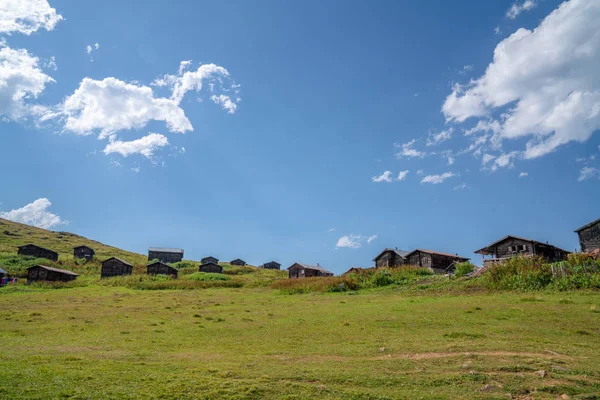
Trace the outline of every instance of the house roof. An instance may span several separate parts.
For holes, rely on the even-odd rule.
[[[232,262],[244,262],[245,264],[245,261],[239,258],[237,258],[231,261]]]
[[[3,270],[5,269],[0,268],[0,273],[3,274],[8,274],[7,271]]]
[[[396,249],[394,248],[386,248],[373,259],[373,261],[375,261],[385,253],[389,251],[391,251],[401,257],[405,257],[411,252]]]
[[[157,264],[163,265],[170,268],[176,269],[176,268],[165,263],[160,261],[156,261],[146,265],[147,267]]]
[[[542,245],[557,249],[568,253],[568,251],[546,243],[534,240],[516,236],[512,235],[506,235],[506,236],[480,249],[474,252],[476,254],[488,255],[489,254],[494,254],[493,248],[498,244],[510,238],[517,239],[528,242]]]
[[[218,261],[218,258],[211,256],[206,256],[208,257],[204,257],[200,260],[202,261],[208,259],[213,259]]]
[[[271,261],[267,262],[261,265],[270,264],[276,264],[280,266],[281,266],[281,264],[275,261]]]
[[[585,229],[598,223],[600,223],[600,219],[598,219],[596,220],[591,222],[575,230],[574,232],[578,232]]]
[[[456,254],[447,253],[430,250],[424,249],[415,249],[406,255],[406,257],[418,251],[423,253],[440,255],[450,257],[466,260],[469,260],[469,258],[460,256]]]
[[[216,267],[221,267],[222,269],[222,266],[218,264],[211,262],[207,262],[209,263],[204,263],[199,266],[200,267],[211,265],[218,266]]]
[[[166,248],[156,247],[152,247],[147,250],[149,251],[159,252],[172,253],[179,253],[183,254],[184,252],[184,250],[183,249],[173,248]]]
[[[111,257],[107,259],[103,261],[102,260],[102,265],[103,264],[108,261],[112,259],[115,259],[125,264],[126,265],[133,267],[133,265],[117,257]]]
[[[20,246],[18,246],[19,249],[22,248],[30,246],[32,246],[43,250],[57,254],[58,254],[57,252],[34,244],[29,243],[29,244],[24,245]]]
[[[46,266],[42,265],[36,265],[28,268],[27,267],[28,270],[34,268],[39,267],[46,270],[55,272],[70,275],[77,276],[79,275],[71,271]]]
[[[325,269],[318,265],[316,266],[300,263],[294,263],[292,266],[288,267],[288,270],[295,265],[299,265],[304,268],[307,269],[315,270],[330,274],[334,274],[332,272]]]
[[[75,246],[74,249],[85,248],[92,250],[94,249],[89,246],[85,245],[78,245],[80,246]]]

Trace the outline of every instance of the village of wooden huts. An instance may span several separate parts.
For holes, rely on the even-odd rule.
[[[483,265],[480,272],[492,265],[518,255],[541,256],[549,262],[564,261],[570,252],[548,243],[512,235],[508,235],[473,252],[481,255]],[[416,266],[429,269],[436,273],[452,273],[457,263],[469,261],[469,258],[449,253],[423,249],[415,249],[411,251],[400,250],[396,248],[386,248],[373,259],[375,268],[388,267],[392,268],[408,265]],[[159,274],[177,277],[179,269],[167,264],[183,261],[184,250],[180,249],[152,247],[148,249],[148,260],[153,262],[147,265],[147,274],[155,275]],[[578,237],[582,252],[600,254],[600,218],[574,230]],[[28,282],[39,281],[72,281],[79,275],[70,271],[42,265],[36,265],[28,269]],[[117,257],[111,257],[101,262],[101,278],[114,276],[131,275],[133,271],[133,265]],[[312,265],[296,262],[287,268],[289,278],[324,277],[334,274],[319,265]],[[30,243],[18,247],[18,255],[44,258],[56,262],[59,256],[57,252]],[[223,273],[223,268],[216,257],[209,256],[202,258],[198,268],[199,272]],[[95,256],[95,250],[88,246],[83,245],[73,248],[73,258],[90,259]],[[258,268],[280,270],[281,264],[275,261],[268,261]],[[245,266],[246,262],[239,258],[230,261],[230,265]],[[358,267],[353,267],[345,273],[364,270]],[[0,268],[0,278],[5,278],[9,275]]]

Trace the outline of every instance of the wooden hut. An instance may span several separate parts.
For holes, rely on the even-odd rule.
[[[222,266],[212,262],[208,262],[208,263],[201,264],[199,267],[199,271],[201,272],[214,273],[223,273],[223,268]]]
[[[174,263],[179,262],[183,260],[184,251],[183,249],[169,248],[148,248],[148,261],[155,260],[155,259],[166,263]]]
[[[407,264],[431,269],[434,273],[442,273],[454,271],[454,264],[467,261],[470,259],[468,258],[462,257],[455,254],[445,253],[436,251],[421,249],[416,249],[406,255]]]
[[[582,252],[592,252],[600,250],[600,218],[579,228],[575,231],[578,235],[579,240]]]
[[[201,259],[201,264],[206,264],[211,263],[218,264],[219,260],[217,258],[210,256],[209,256]]]
[[[275,261],[271,261],[261,265],[259,268],[269,269],[280,270],[281,264]]]
[[[177,279],[178,273],[177,268],[171,266],[159,261],[157,261],[147,265],[147,274],[152,275],[169,275]]]
[[[84,259],[88,259],[88,260],[93,258],[95,254],[95,252],[91,247],[83,245],[74,248],[74,258]]]
[[[102,278],[115,276],[128,275],[132,275],[133,265],[117,257],[112,257],[102,262],[101,273]]]
[[[233,260],[230,263],[230,265],[239,266],[245,266],[247,265],[246,262],[241,259],[238,258]]]
[[[18,247],[18,254],[20,255],[37,257],[38,258],[45,258],[54,261],[58,261],[58,253],[54,251],[47,249],[41,247],[33,244],[28,244]]]
[[[37,265],[28,268],[27,282],[42,281],[64,281],[62,282],[71,281],[77,279],[78,274],[71,271],[59,269],[42,265]]]
[[[289,278],[301,278],[323,276],[333,276],[333,273],[323,268],[318,264],[316,266],[299,263],[295,263],[288,268]]]
[[[410,253],[407,251],[403,251],[396,248],[392,249],[390,248],[386,248],[377,256],[373,260],[375,263],[376,267],[397,267],[406,264],[406,256]]]
[[[475,254],[481,254],[483,259],[483,266],[497,262],[500,262],[517,255],[538,255],[543,257],[549,262],[561,261],[565,259],[569,252],[552,245],[534,240],[508,235],[476,251]],[[485,256],[491,256],[491,258],[485,258]]]
[[[6,271],[0,267],[0,279],[4,278],[8,278],[8,274],[7,271]]]

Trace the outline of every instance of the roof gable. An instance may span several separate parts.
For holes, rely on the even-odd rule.
[[[413,253],[418,252],[429,254],[439,255],[449,257],[466,260],[469,260],[469,258],[460,256],[456,254],[447,253],[441,252],[425,249],[416,249],[408,253],[406,257],[408,257],[413,254]]]
[[[305,269],[309,269],[318,271],[330,274],[334,274],[332,272],[325,269],[318,265],[317,266],[299,263],[294,263],[293,265],[287,268],[288,270],[297,265]]]
[[[37,265],[27,268],[28,270],[30,269],[37,268],[41,268],[46,270],[55,272],[70,275],[77,276],[79,275],[71,271],[46,266],[42,265]]]
[[[391,249],[393,248],[386,248],[373,259],[373,261],[375,261],[385,254],[387,252],[393,252],[397,255],[403,258],[405,258],[410,252],[397,249],[397,248]]]
[[[122,263],[128,266],[134,267],[133,266],[133,265],[117,257],[111,257],[107,259],[103,261],[102,260],[102,265],[103,264],[108,261],[113,259],[117,260]]]
[[[546,242],[547,243],[512,235],[507,235],[502,238],[474,252],[476,254],[489,254],[493,252],[493,248],[509,239],[515,239],[523,241],[530,243],[535,244],[546,246],[568,253],[566,250],[559,248]]]
[[[594,225],[600,223],[600,219],[598,219],[596,220],[591,222],[575,230],[574,232],[578,232],[577,233]]]
[[[156,247],[152,247],[148,249],[149,253],[151,251],[155,252],[172,253],[183,254],[184,252],[184,250],[183,249],[173,248],[164,248]]]

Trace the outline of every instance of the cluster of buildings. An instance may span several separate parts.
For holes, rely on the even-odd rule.
[[[532,255],[541,256],[549,262],[563,261],[570,252],[548,243],[511,235],[508,235],[474,252],[482,256],[483,270],[496,263],[518,255]],[[411,265],[429,269],[436,273],[445,273],[452,272],[457,263],[468,262],[469,258],[454,254],[424,249],[417,249],[410,251],[404,251],[397,248],[386,248],[374,258],[375,268],[386,267],[398,267],[404,265]],[[161,274],[177,277],[178,269],[168,264],[183,261],[184,250],[171,248],[149,248],[148,259],[150,263],[146,266],[148,274]],[[42,265],[36,265],[28,269],[28,281],[46,280],[53,281],[68,281],[76,279],[78,275],[70,271]],[[600,218],[575,230],[578,235],[582,251],[600,253]],[[101,262],[101,278],[116,276],[129,275],[133,273],[133,265],[117,257],[111,257]],[[287,268],[289,278],[300,278],[324,276],[333,276],[334,274],[319,265],[311,265],[300,263],[295,263]],[[31,244],[18,247],[18,254],[57,261],[59,253]],[[215,257],[210,256],[202,258],[198,268],[199,272],[223,273],[223,267]],[[73,257],[83,259],[92,259],[96,254],[91,247],[82,245],[74,248]],[[260,268],[280,270],[281,264],[274,261],[270,261],[259,266]],[[246,261],[237,258],[228,263],[237,266],[246,266]],[[0,269],[0,276],[7,273]],[[353,272],[354,268],[345,273]]]

